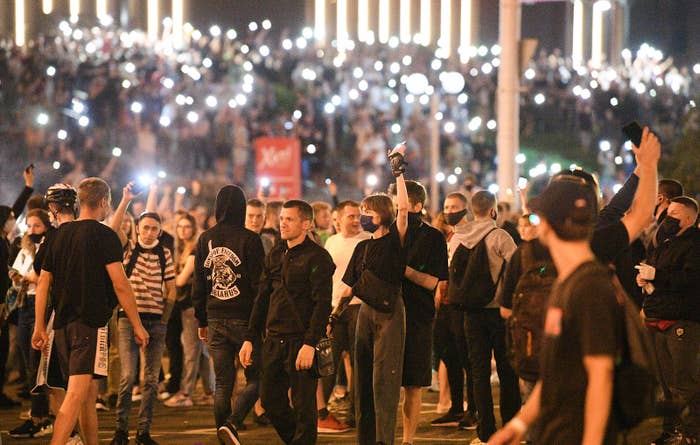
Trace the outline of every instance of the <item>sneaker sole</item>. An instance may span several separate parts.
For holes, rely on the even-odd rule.
[[[217,430],[217,435],[218,439],[227,445],[241,445],[240,441],[235,435],[231,433],[225,428],[221,428]]]
[[[477,425],[472,425],[474,426],[464,427],[458,427],[459,430],[475,430],[477,429]]]
[[[351,430],[352,428],[335,429],[325,428],[319,428],[318,427],[317,432],[321,433],[332,434],[344,433]]]
[[[457,421],[452,421],[454,422],[438,423],[431,423],[430,426],[433,427],[457,427],[459,426],[459,422]]]

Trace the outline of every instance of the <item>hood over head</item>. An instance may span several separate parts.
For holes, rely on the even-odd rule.
[[[244,227],[246,212],[246,198],[245,194],[241,188],[235,185],[228,185],[221,188],[216,197],[216,206],[215,215],[217,223],[229,224],[238,227]]]

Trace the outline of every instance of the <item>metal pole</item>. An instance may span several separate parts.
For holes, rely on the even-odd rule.
[[[497,98],[497,117],[498,121],[497,142],[497,156],[498,160],[497,179],[499,190],[499,200],[514,201],[515,195],[516,167],[515,158],[519,148],[519,56],[518,41],[520,37],[520,0],[500,0],[499,25],[499,43],[501,47],[501,64],[499,68]]]
[[[439,184],[437,180],[437,175],[439,167],[440,148],[439,145],[439,123],[436,118],[439,107],[440,95],[436,92],[432,96],[430,110],[430,196],[430,204],[433,212],[437,212],[441,209]]]

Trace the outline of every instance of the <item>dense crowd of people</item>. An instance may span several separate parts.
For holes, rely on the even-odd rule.
[[[242,188],[227,184],[217,191],[213,224],[202,211],[160,198],[157,184],[144,191],[127,182],[116,207],[112,207],[110,186],[99,177],[84,178],[77,187],[57,182],[36,196],[34,167],[24,170],[25,187],[12,207],[0,206],[3,308],[0,335],[0,376],[12,349],[24,367],[19,396],[32,398],[28,418],[9,433],[15,438],[30,438],[53,434],[51,444],[97,444],[97,409],[117,408],[112,445],[129,444],[131,404],[140,399],[135,443],[156,444],[150,434],[155,406],[163,399],[164,409],[185,409],[196,404],[212,405],[219,442],[239,445],[250,412],[255,422],[272,425],[285,444],[316,444],[318,432],[335,433],[356,428],[358,444],[394,444],[397,419],[401,415],[403,444],[413,444],[424,390],[440,367],[442,415],[430,424],[477,431],[471,444],[613,443],[652,412],[638,401],[654,397],[657,383],[663,394],[663,429],[653,444],[697,444],[699,384],[700,308],[697,303],[700,276],[698,204],[677,180],[657,178],[661,147],[658,137],[645,128],[639,147],[633,146],[635,168],[615,196],[603,207],[597,177],[579,168],[559,172],[535,197],[525,197],[521,210],[515,210],[489,192],[475,187],[449,193],[439,215],[425,210],[426,190],[418,181],[403,179],[410,169],[407,145],[397,144],[384,162],[395,181],[386,193],[371,193],[359,201],[313,202],[248,200]],[[492,393],[492,360],[499,386],[502,429],[498,430]],[[1,408],[18,408],[20,403],[0,392]],[[234,396],[238,366],[245,369],[243,389]],[[644,340],[651,346],[642,359],[634,355]],[[20,234],[15,221],[22,213],[25,227]],[[167,380],[161,365],[167,349]]]
[[[188,29],[183,43],[174,47],[168,20],[158,42],[149,42],[142,32],[124,30],[113,25],[94,27],[63,21],[44,37],[21,49],[6,41],[0,49],[0,129],[5,157],[1,173],[11,172],[29,157],[35,162],[43,187],[60,180],[75,186],[85,177],[97,175],[122,184],[141,175],[166,175],[173,190],[183,186],[190,196],[200,194],[213,206],[214,191],[232,175],[235,183],[248,185],[255,192],[253,139],[262,136],[292,136],[301,139],[305,193],[320,198],[323,194],[323,183],[329,172],[341,189],[357,198],[371,173],[383,175],[384,147],[406,139],[416,178],[428,183],[430,138],[429,97],[433,91],[442,95],[439,107],[441,164],[440,171],[455,178],[443,184],[446,192],[456,190],[468,172],[481,184],[495,183],[495,99],[500,50],[499,45],[469,48],[460,58],[440,59],[441,52],[416,44],[353,42],[343,54],[332,48],[318,49],[308,29],[297,37],[270,29],[270,22],[252,23],[248,30]],[[680,133],[679,122],[697,94],[700,66],[677,67],[659,51],[645,44],[635,53],[624,51],[621,65],[599,67],[575,66],[558,51],[539,53],[523,73],[521,132],[525,141],[546,134],[582,149],[593,162],[589,167],[598,170],[605,186],[632,170],[633,158],[623,145],[622,125],[635,119],[646,123],[670,143]],[[409,74],[424,73],[429,81],[422,94],[409,94]],[[544,159],[535,151],[523,165],[522,176]],[[547,142],[536,140],[535,148]]]

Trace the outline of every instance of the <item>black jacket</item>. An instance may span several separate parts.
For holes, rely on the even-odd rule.
[[[672,237],[651,251],[648,257],[648,263],[656,268],[655,278],[652,282],[655,288],[654,293],[646,297],[643,304],[645,315],[649,318],[664,320],[686,320],[700,322],[700,230],[696,227],[691,227],[678,237]]]
[[[286,241],[280,241],[273,248],[265,260],[264,270],[260,285],[260,289],[250,319],[247,340],[253,341],[261,337],[265,332],[273,337],[294,338],[303,338],[303,343],[315,347],[320,338],[324,335],[331,309],[332,281],[335,266],[328,252],[307,237],[301,244],[289,249]]]
[[[257,234],[244,228],[246,201],[243,191],[238,187],[230,185],[222,188],[216,198],[216,214],[217,224],[200,236],[195,251],[195,265],[192,300],[200,328],[208,325],[207,319],[225,319],[248,320],[258,288],[264,257],[262,242]]]

